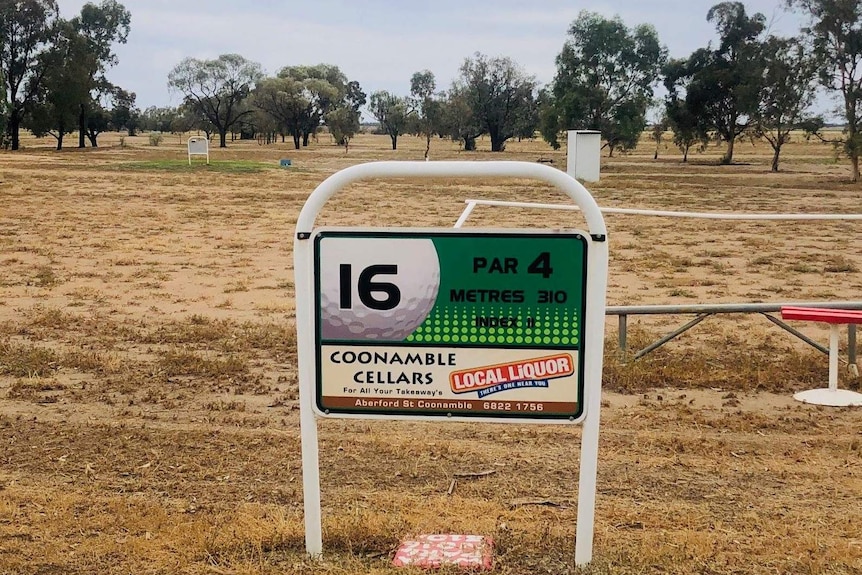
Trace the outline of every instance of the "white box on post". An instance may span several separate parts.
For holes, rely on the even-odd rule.
[[[567,173],[574,178],[589,182],[600,181],[600,163],[601,135],[600,131],[584,130],[568,130]]]

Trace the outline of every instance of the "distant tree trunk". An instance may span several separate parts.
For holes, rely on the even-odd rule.
[[[78,125],[79,137],[78,148],[85,148],[85,139],[87,119],[86,108],[85,104],[81,103],[79,111]]]
[[[688,155],[690,147],[690,145],[685,145],[683,149],[684,154],[683,163],[687,163]]]
[[[735,141],[735,137],[728,139],[728,146],[725,155],[722,157],[721,162],[722,165],[728,165],[732,163],[733,157],[734,147]]]
[[[491,139],[491,152],[501,152],[505,150],[505,142],[507,138],[503,136],[503,135],[496,131],[490,131],[489,135]]]
[[[13,107],[9,120],[9,131],[11,135],[11,150],[19,150],[20,142],[19,136],[21,119],[21,110],[15,107]]]
[[[470,136],[464,136],[464,151],[476,151],[476,137]]]
[[[61,123],[59,127],[57,138],[57,143],[56,150],[58,151],[62,150],[64,136],[65,134],[65,126]]]
[[[771,168],[771,172],[779,172],[779,159],[781,148],[781,144],[773,145],[774,151]]]
[[[428,158],[429,160],[431,143],[432,134],[428,133],[427,135],[426,133],[426,147],[425,151],[424,158],[427,162]]]
[[[397,142],[398,134],[396,133],[390,133],[390,135],[392,146],[392,150],[396,150],[397,148]]]
[[[292,134],[295,147],[296,150],[299,150],[301,146],[301,135],[299,131],[296,131]]]
[[[310,133],[306,131],[302,133],[302,145],[303,147],[307,147],[309,143]]]
[[[859,156],[858,152],[851,152],[850,158],[851,162],[852,170],[852,182],[858,182],[860,178],[859,161]]]
[[[219,148],[226,148],[227,133],[227,129],[219,129],[220,144]]]

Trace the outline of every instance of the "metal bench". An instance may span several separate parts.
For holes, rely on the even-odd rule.
[[[783,306],[781,310],[782,319],[821,322],[830,324],[829,369],[829,377],[828,388],[814,389],[796,393],[794,399],[806,403],[830,406],[862,406],[862,394],[849,390],[838,390],[838,365],[839,325],[846,324],[862,324],[862,311],[854,310],[817,308],[790,306]]]

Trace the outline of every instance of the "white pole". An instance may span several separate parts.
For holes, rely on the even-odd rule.
[[[601,400],[601,383],[603,364],[603,355],[607,276],[609,250],[607,241],[591,242],[588,262],[587,307],[584,330],[585,350],[585,385],[584,396],[586,401],[581,444],[575,554],[575,565],[585,565],[592,560],[595,514],[595,499],[596,493]]]
[[[456,222],[454,226],[457,229],[462,227],[469,217],[476,206],[476,204],[471,202],[472,203],[468,203],[458,220]]]
[[[313,557],[321,557],[323,548],[322,540],[321,499],[320,489],[318,433],[317,424],[312,408],[315,380],[313,363],[302,358],[313,358],[315,351],[314,347],[312,278],[310,272],[312,268],[312,247],[309,241],[301,241],[297,235],[294,241],[294,267],[296,302],[297,342],[299,362],[299,396],[305,531],[306,552]]]
[[[838,387],[838,372],[839,324],[832,324],[830,327],[830,340],[829,363],[829,391],[837,391]]]

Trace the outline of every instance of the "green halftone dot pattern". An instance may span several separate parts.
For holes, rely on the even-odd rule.
[[[547,306],[528,308],[516,308],[511,306],[488,305],[475,307],[468,310],[447,310],[443,312],[435,309],[418,328],[404,341],[429,344],[487,344],[497,346],[522,345],[533,346],[576,346],[580,344],[580,326],[576,313],[547,309]],[[477,326],[477,318],[503,318],[507,324],[510,317],[515,319],[515,325],[502,327]]]

